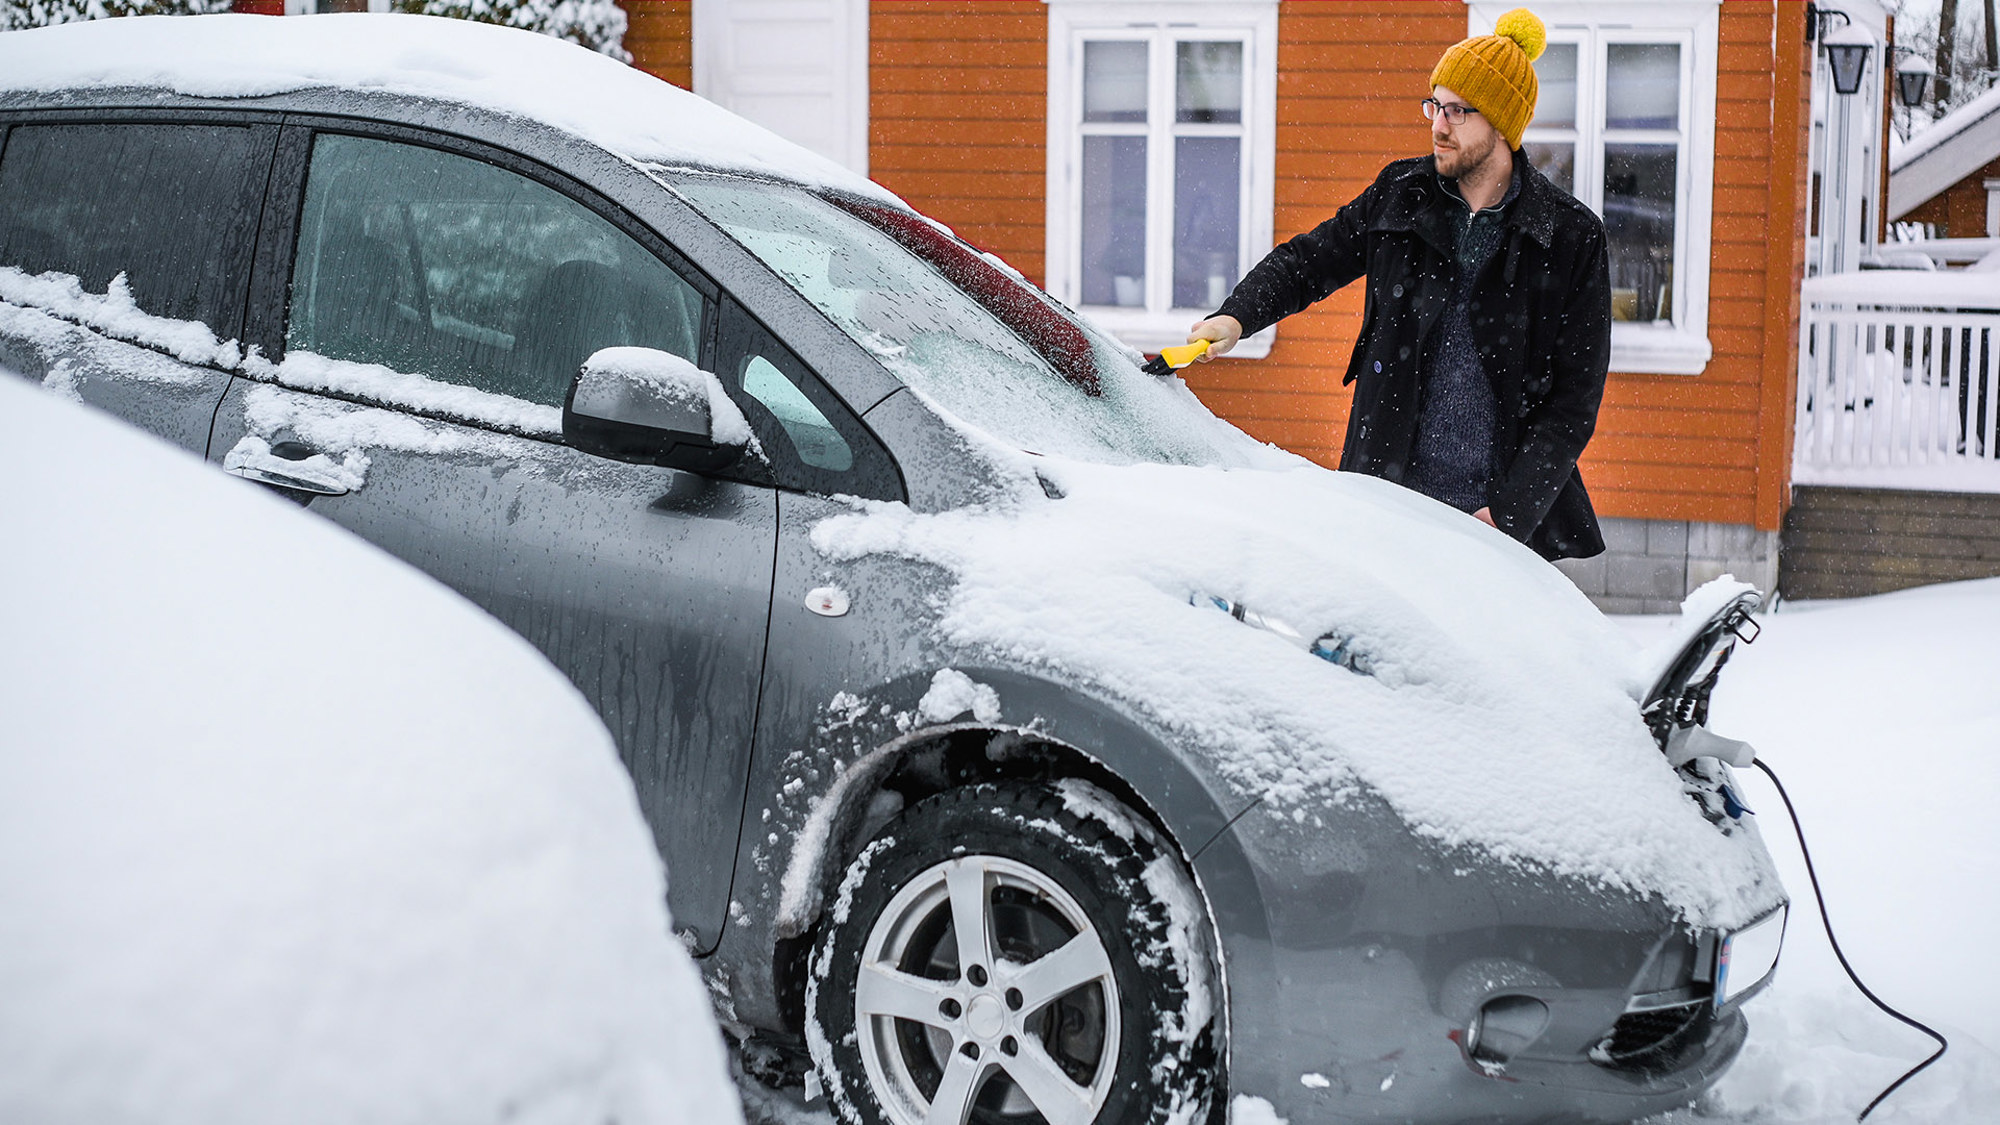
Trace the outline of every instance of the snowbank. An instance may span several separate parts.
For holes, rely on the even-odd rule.
[[[134,432],[0,373],[0,578],[0,1079],[0,1120],[48,1123],[479,1122],[724,1122],[739,1116],[699,977],[669,932],[659,861],[607,734],[578,694],[522,640],[433,582],[330,526]]]
[[[868,504],[818,525],[813,543],[835,559],[881,551],[930,561],[957,576],[940,627],[969,658],[1033,666],[1131,703],[1212,756],[1225,778],[1303,821],[1367,788],[1387,800],[1415,830],[1449,845],[1479,847],[1502,860],[1659,894],[1696,923],[1739,924],[1776,896],[1764,856],[1747,833],[1727,838],[1700,816],[1637,716],[1633,645],[1551,566],[1479,522],[1382,480],[1291,462],[1292,468],[1231,470],[1143,464],[1118,467],[1023,456],[1066,497],[1048,501],[1039,490],[998,507],[919,516],[900,504]],[[1253,627],[1209,606],[1211,596],[1242,604],[1268,627]],[[1310,654],[1308,645],[1330,634],[1354,670]]]
[[[844,190],[902,206],[890,193],[831,161],[686,91],[593,51],[537,33],[463,20],[383,13],[281,18],[251,15],[140,17],[67,24],[0,35],[0,92],[155,87],[194,97],[247,98],[331,86],[426,97],[515,114],[575,134],[636,162],[739,170]]]
[[[2000,1097],[2000,981],[1991,970],[1991,949],[2000,930],[2000,831],[1993,816],[2000,794],[2000,579],[1921,588],[1873,598],[1790,604],[1762,617],[1762,638],[1737,649],[1715,695],[1711,724],[1723,735],[1748,739],[1777,771],[1798,806],[1843,947],[1863,978],[1883,999],[1950,1036],[1952,1051],[1872,1114],[1869,1122],[1986,1125]],[[1931,1051],[1931,1042],[1870,1007],[1842,974],[1827,944],[1783,804],[1760,772],[1738,773],[1795,902],[1785,949],[1773,987],[1748,1003],[1751,1031],[1745,1053],[1699,1115],[1672,1115],[1660,1125],[1847,1125],[1875,1094]],[[1662,629],[1658,620],[1628,622],[1634,629]]]

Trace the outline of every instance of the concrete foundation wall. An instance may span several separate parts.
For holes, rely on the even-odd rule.
[[[1676,613],[1685,594],[1724,573],[1753,584],[1770,596],[1778,584],[1779,534],[1744,525],[1701,521],[1604,518],[1600,523],[1607,548],[1604,554],[1585,560],[1563,560],[1556,564],[1599,608],[1608,613]]]

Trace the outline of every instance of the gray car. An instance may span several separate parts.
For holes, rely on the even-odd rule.
[[[1643,806],[1688,843],[1572,846],[1549,824],[1597,799],[1562,767],[1522,789],[1536,815],[1485,818],[1480,800],[1391,767],[1451,759],[1424,731],[1492,731],[1497,756],[1543,738],[1587,765],[1590,739],[1561,706],[1515,703],[1576,670],[1467,647],[1380,597],[1387,619],[1288,623],[1288,591],[1176,586],[1149,602],[1165,633],[1077,634],[1067,656],[970,613],[980,581],[952,563],[953,541],[1010,543],[1061,609],[1064,541],[1032,539],[1034,525],[1100,508],[1106,472],[1188,488],[1301,489],[1348,513],[1329,534],[1369,545],[1343,585],[1409,589],[1442,552],[1491,580],[1517,621],[1591,639],[1610,628],[1527,553],[1391,487],[1343,479],[1258,448],[1037,289],[868,183],[838,173],[681,92],[574,48],[523,33],[418,18],[120,20],[0,36],[0,364],[136,423],[377,543],[462,592],[539,647],[591,700],[615,737],[670,874],[669,907],[753,1073],[823,1092],[846,1122],[1218,1122],[1260,1106],[1304,1122],[1626,1120],[1691,1102],[1729,1066],[1746,1035],[1741,1006],[1773,968],[1786,900],[1728,773],[1748,750],[1705,731],[1706,699],[1756,596],[1721,597],[1597,723],[1618,735]],[[245,659],[309,655],[314,639],[273,620]],[[1250,697],[1281,681],[1309,687],[1236,703],[1203,704],[1218,683]],[[1457,676],[1486,711],[1424,702]],[[1354,700],[1287,727],[1286,699]],[[312,582],[314,560],[244,559]],[[255,81],[217,78],[249,58]]]

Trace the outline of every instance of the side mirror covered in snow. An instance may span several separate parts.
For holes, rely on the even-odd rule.
[[[574,448],[618,460],[702,472],[724,469],[754,444],[746,419],[714,375],[671,353],[644,347],[612,347],[594,352],[583,364],[564,403],[562,428],[565,440]]]

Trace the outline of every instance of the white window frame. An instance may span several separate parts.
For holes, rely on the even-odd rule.
[[[289,16],[315,14],[317,0],[285,0],[285,14]],[[390,0],[368,0],[367,11],[371,13],[385,13],[391,11]]]
[[[1273,247],[1278,0],[1046,0],[1049,9],[1048,116],[1046,212],[1046,269],[1048,290],[1127,344],[1148,352],[1184,342],[1188,327],[1213,309],[1172,307],[1173,136],[1209,133],[1242,136],[1239,194],[1238,277]],[[1139,132],[1149,136],[1146,280],[1146,301],[1139,307],[1085,306],[1081,303],[1082,241],[1080,226],[1082,149],[1086,132]],[[1174,124],[1175,51],[1157,45],[1181,40],[1220,41],[1242,41],[1247,86],[1241,127]],[[1082,125],[1083,42],[1087,39],[1147,39],[1157,44],[1149,54],[1149,113],[1145,127]],[[1243,339],[1231,356],[1258,358],[1268,354],[1275,331],[1268,329]]]
[[[1607,46],[1622,43],[1678,43],[1681,47],[1681,120],[1677,153],[1677,203],[1671,325],[1613,322],[1611,371],[1627,373],[1699,375],[1713,356],[1708,332],[1713,216],[1716,93],[1720,0],[1543,0],[1534,9],[1547,25],[1549,42],[1578,44],[1577,123],[1575,129],[1539,129],[1531,123],[1523,138],[1528,147],[1539,141],[1575,144],[1574,183],[1578,198],[1602,214],[1603,144],[1624,141],[1658,141],[1660,132],[1606,130],[1604,71]],[[1496,19],[1514,4],[1468,0],[1469,34],[1490,34]]]

